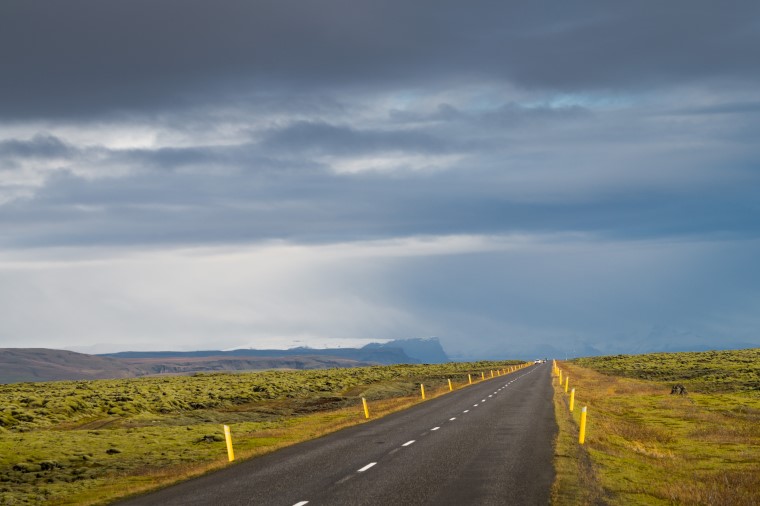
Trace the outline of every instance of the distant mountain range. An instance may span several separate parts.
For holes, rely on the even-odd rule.
[[[285,357],[328,356],[363,362],[369,362],[377,364],[420,363],[442,363],[450,360],[443,349],[437,337],[424,339],[420,338],[412,339],[395,340],[385,343],[370,343],[361,348],[333,348],[317,349],[305,347],[298,347],[285,350],[273,349],[238,349],[226,351],[212,350],[184,352],[170,351],[146,352],[124,352],[104,354],[98,356],[123,359],[171,358],[232,357]]]
[[[302,347],[285,350],[267,350],[241,349],[228,351],[214,350],[186,352],[125,352],[100,355],[90,355],[68,351],[36,348],[29,349],[13,348],[0,349],[0,383],[42,381],[123,378],[162,374],[185,374],[199,372],[257,370],[277,368],[310,369],[337,367],[353,367],[384,364],[413,363],[442,363],[450,360],[437,338],[397,340],[382,344],[372,343],[360,348],[311,349]]]

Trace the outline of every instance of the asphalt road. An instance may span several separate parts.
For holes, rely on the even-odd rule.
[[[546,363],[480,382],[377,420],[339,431],[324,437],[289,447],[159,491],[118,503],[122,505],[281,505],[285,506],[348,505],[547,505],[554,475],[552,463],[553,452],[552,443],[557,430],[553,410],[550,365]]]

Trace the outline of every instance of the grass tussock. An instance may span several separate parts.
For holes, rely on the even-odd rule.
[[[715,388],[702,380],[691,382],[688,396],[670,395],[671,382],[645,380],[613,375],[610,371],[623,370],[630,372],[630,363],[647,363],[648,357],[625,358],[620,366],[610,359],[585,359],[560,364],[564,374],[569,374],[571,386],[576,387],[576,411],[571,418],[577,425],[579,408],[588,405],[587,439],[583,451],[587,451],[603,492],[601,498],[611,504],[634,505],[682,504],[687,505],[760,505],[760,422],[760,392],[746,389],[748,375],[741,373],[733,391],[725,381]],[[670,380],[679,380],[678,371],[663,371]],[[712,370],[718,369],[714,364],[701,362],[699,367]],[[670,365],[682,363],[679,357],[668,357]],[[565,427],[577,438],[577,427]],[[569,416],[566,406],[558,418]],[[559,500],[555,504],[581,504]],[[599,371],[589,368],[600,363]],[[719,353],[718,358],[722,360],[728,355]]]
[[[385,366],[345,369],[207,374],[184,376],[0,385],[0,504],[27,505],[37,504],[72,505],[105,504],[117,498],[154,489],[228,465],[225,443],[221,435],[222,424],[231,425],[236,460],[246,459],[366,421],[361,406],[361,396],[368,399],[372,419],[419,403],[419,383],[424,383],[428,399],[448,392],[448,378],[458,387],[465,386],[469,372],[477,382],[483,372],[515,365],[517,361],[491,362]]]

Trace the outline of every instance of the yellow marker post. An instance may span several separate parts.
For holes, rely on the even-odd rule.
[[[583,406],[581,414],[580,428],[579,437],[579,444],[584,444],[585,440],[586,423],[587,411],[587,406]]]
[[[362,399],[363,407],[364,411],[365,417],[367,419],[371,418],[370,417],[367,402],[365,398],[363,396]]]
[[[494,376],[494,371],[492,370],[490,370],[491,378],[495,377]]]
[[[470,373],[468,373],[468,380],[469,384],[472,384],[472,378]]]
[[[448,384],[450,391],[454,391],[453,390],[452,384],[450,379],[448,379]]]
[[[425,399],[425,395],[424,384],[422,384],[420,385],[421,389],[421,397],[424,401]]]
[[[559,384],[561,387],[562,383],[562,372],[563,371],[559,370]]]
[[[574,408],[574,404],[575,388],[573,388],[570,393],[569,411],[572,412]]]
[[[481,379],[484,380],[485,378],[484,372],[481,372]]]
[[[226,443],[228,455],[229,462],[234,461],[234,454],[231,437],[230,429],[228,425],[223,425],[224,432]]]
[[[569,382],[569,376],[568,374],[565,378],[565,386],[564,388],[566,394],[568,392]]]

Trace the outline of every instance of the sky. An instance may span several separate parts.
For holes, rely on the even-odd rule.
[[[48,347],[90,352],[288,347],[360,346],[372,341],[437,336],[450,356],[463,359],[569,355],[760,346],[760,3],[755,1],[523,2],[510,1],[222,0],[39,1],[7,0],[0,3],[0,347]]]

